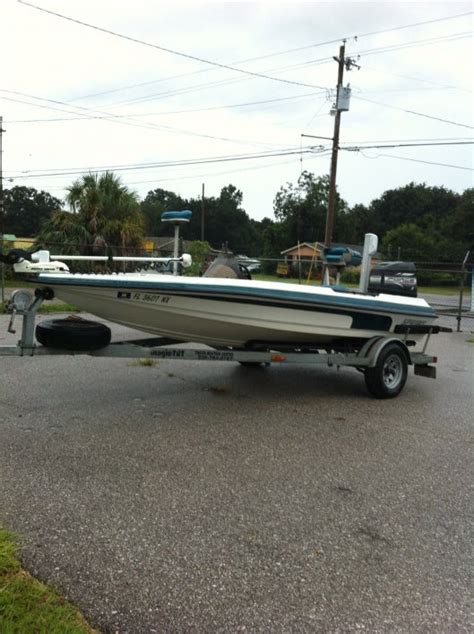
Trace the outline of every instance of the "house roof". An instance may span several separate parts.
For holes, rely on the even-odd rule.
[[[317,242],[316,243],[312,242],[302,242],[281,252],[281,255],[285,255],[293,251],[297,251],[303,247],[309,248],[316,252],[320,252],[324,248],[324,244]]]
[[[281,252],[281,255],[287,255],[293,251],[297,252],[298,248],[305,247],[311,249],[316,252],[321,252],[325,247],[324,243],[316,241],[317,242],[302,242]],[[333,247],[346,247],[352,250],[357,251],[362,254],[363,252],[363,245],[355,245],[344,243],[338,243],[334,242],[330,244]]]

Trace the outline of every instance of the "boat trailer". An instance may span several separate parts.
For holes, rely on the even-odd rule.
[[[362,372],[369,392],[377,398],[389,398],[399,395],[406,381],[408,366],[414,365],[414,374],[436,379],[436,368],[432,364],[437,362],[437,357],[425,353],[431,334],[452,330],[437,326],[398,326],[395,334],[404,334],[403,338],[377,336],[363,343],[358,349],[338,350],[324,347],[320,344],[304,344],[298,345],[258,343],[244,349],[201,347],[203,348],[176,347],[180,342],[160,337],[114,342],[101,346],[87,346],[76,349],[46,345],[38,345],[35,338],[37,312],[44,300],[51,299],[47,290],[36,289],[34,299],[30,291],[14,291],[6,307],[11,316],[8,331],[15,334],[14,323],[17,316],[22,320],[21,335],[16,345],[0,345],[0,355],[28,357],[42,355],[86,355],[98,357],[135,358],[142,359],[237,362],[245,366],[268,366],[276,364],[312,364],[339,368],[343,366],[353,367]],[[421,352],[410,351],[409,335],[413,332],[427,334]],[[74,323],[83,321],[79,318]]]

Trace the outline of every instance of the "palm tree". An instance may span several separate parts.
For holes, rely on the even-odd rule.
[[[119,177],[108,171],[103,174],[90,174],[84,175],[69,186],[66,199],[70,206],[72,213],[62,211],[55,215],[44,227],[40,237],[43,242],[52,239],[70,247],[74,246],[82,253],[105,251],[108,245],[119,247],[122,252],[131,247],[138,247],[144,234],[144,223],[136,194],[123,185]]]
[[[39,234],[36,240],[36,246],[45,247],[58,247],[64,254],[75,254],[79,250],[82,252],[81,246],[91,244],[93,238],[86,226],[79,222],[77,216],[62,210],[60,210],[53,213],[50,219],[43,223]]]

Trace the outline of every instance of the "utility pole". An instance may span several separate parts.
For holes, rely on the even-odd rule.
[[[350,88],[342,85],[343,80],[344,68],[349,72],[354,67],[359,70],[360,66],[356,63],[353,58],[345,57],[345,39],[339,51],[339,57],[332,58],[338,63],[338,75],[335,108],[335,117],[330,174],[330,185],[326,223],[325,242],[326,247],[329,247],[332,241],[336,195],[336,184],[337,164],[339,145],[339,140],[341,117],[342,112],[349,110]]]
[[[332,58],[338,63],[338,74],[335,107],[335,115],[330,174],[330,181],[326,221],[325,238],[324,242],[326,248],[330,247],[332,241],[335,211],[336,195],[336,182],[337,166],[341,117],[342,112],[349,109],[350,87],[343,88],[343,83],[344,67],[349,71],[352,67],[361,68],[349,57],[345,59],[345,39],[339,50],[339,57]],[[326,263],[323,267],[322,284],[329,284],[329,270]]]
[[[343,77],[345,61],[345,40],[339,50],[339,58],[334,58],[338,63],[338,74],[336,98],[334,130],[330,174],[330,185],[326,220],[325,241],[325,246],[330,247],[332,240],[336,194],[336,180],[339,140],[341,117],[341,111],[339,108],[339,98],[342,88]]]
[[[202,186],[202,190],[201,209],[201,241],[204,241],[205,217],[205,204],[204,200],[205,194],[205,185],[203,182]]]

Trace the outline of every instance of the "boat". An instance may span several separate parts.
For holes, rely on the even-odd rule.
[[[155,335],[165,336],[181,341],[203,343],[213,346],[248,347],[258,343],[317,344],[332,345],[342,340],[356,344],[376,336],[404,336],[400,326],[411,326],[413,331],[431,325],[436,318],[436,312],[422,299],[382,294],[368,295],[326,287],[249,280],[176,276],[136,273],[98,274],[40,273],[35,280],[37,287],[52,289],[55,296],[100,318]],[[417,340],[424,334],[415,332],[411,336]]]
[[[177,275],[178,265],[189,266],[192,259],[186,255],[170,258],[114,258],[112,260],[162,263],[173,268],[173,275],[148,271],[113,273],[71,274],[66,263],[57,259],[111,261],[105,256],[51,256],[47,250],[31,254],[15,252],[0,256],[0,261],[12,265],[16,273],[24,275],[37,286],[34,300],[28,291],[14,291],[7,307],[11,317],[8,329],[12,334],[15,315],[22,316],[22,335],[16,346],[0,346],[0,355],[32,356],[38,354],[89,354],[94,356],[234,362],[247,366],[257,366],[286,363],[307,363],[332,366],[352,366],[363,373],[368,391],[377,398],[392,398],[400,393],[406,381],[408,366],[413,365],[415,374],[435,379],[437,358],[427,354],[426,349],[430,335],[451,330],[434,324],[437,315],[423,298],[369,291],[370,256],[377,242],[368,239],[363,250],[360,289],[352,290],[338,286],[316,286],[252,280],[239,264],[226,261],[217,262],[213,272],[227,277]],[[105,324],[81,319],[55,319],[36,322],[36,315],[41,302],[57,297],[105,320],[155,335],[151,338],[112,342],[110,328]],[[329,253],[331,265],[345,266],[352,255],[346,252]],[[170,347],[179,342],[207,344],[208,348]]]
[[[409,332],[409,344],[413,346],[422,343],[423,337],[432,330],[437,314],[423,298],[357,291],[338,286],[318,286],[237,278],[193,277],[145,272],[72,274],[65,263],[54,259],[46,250],[33,255],[30,262],[21,259],[14,266],[17,272],[37,273],[31,281],[50,296],[54,296],[100,318],[148,333],[180,341],[243,349],[277,346],[340,348],[357,350],[373,337],[391,337],[405,341]],[[167,260],[189,265],[191,258],[184,256]],[[63,256],[69,259],[90,259],[79,256]],[[107,259],[99,256],[93,260]]]

